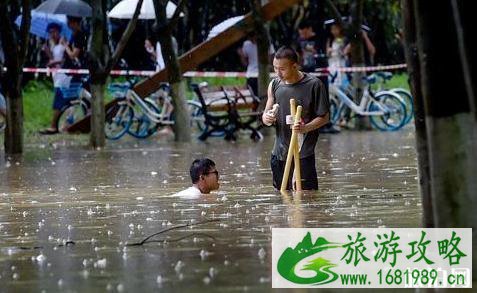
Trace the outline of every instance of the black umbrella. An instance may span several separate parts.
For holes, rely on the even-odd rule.
[[[86,3],[80,0],[47,0],[37,7],[35,11],[47,13],[52,14],[65,14],[70,16],[79,17],[90,17],[92,14],[92,8]]]

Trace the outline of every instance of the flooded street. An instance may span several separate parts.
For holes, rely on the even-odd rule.
[[[73,292],[148,292],[162,289],[167,292],[195,292],[202,290],[221,292],[244,291],[271,291],[271,227],[419,227],[421,222],[421,202],[418,192],[416,155],[413,127],[398,132],[346,132],[336,135],[320,135],[316,154],[320,191],[305,193],[301,196],[284,196],[273,189],[269,162],[274,136],[269,136],[259,143],[252,143],[245,135],[236,143],[229,143],[221,139],[209,139],[206,144],[195,140],[189,144],[153,140],[143,141],[128,140],[111,143],[106,150],[96,152],[79,147],[28,146],[22,160],[7,162],[0,154],[0,292],[58,291]],[[192,160],[199,157],[208,157],[216,162],[221,184],[220,191],[198,199],[178,199],[170,195],[191,185],[188,170]],[[196,225],[169,230],[153,238],[154,242],[138,246],[125,245],[139,242],[154,233],[183,224]]]

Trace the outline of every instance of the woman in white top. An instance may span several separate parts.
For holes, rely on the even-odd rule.
[[[344,52],[345,46],[345,40],[343,34],[342,27],[338,24],[332,24],[330,29],[331,31],[332,38],[328,40],[327,45],[327,53],[328,57],[329,69],[331,75],[337,74],[337,76],[334,80],[334,84],[341,85],[343,78],[343,72],[337,71],[337,68],[346,66],[346,56]]]
[[[61,26],[56,23],[51,23],[46,27],[49,34],[49,39],[42,49],[49,58],[47,65],[50,68],[61,68],[65,59],[64,57],[65,53],[65,46],[60,43]],[[61,110],[66,104],[60,90],[61,87],[69,87],[71,77],[63,73],[54,72],[52,76],[55,92],[53,104],[53,116],[50,127],[40,131],[40,134],[53,134],[58,133],[56,122],[61,112]]]

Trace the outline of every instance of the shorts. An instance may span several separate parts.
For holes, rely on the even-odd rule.
[[[59,111],[63,109],[63,107],[64,107],[69,104],[69,99],[65,99],[60,89],[61,88],[54,88],[54,94],[53,109]]]
[[[313,155],[308,157],[300,159],[301,168],[302,190],[318,190],[318,181],[316,169],[315,164],[315,156]],[[276,189],[280,189],[286,162],[279,160],[277,156],[271,155],[271,166],[273,181],[273,185]],[[293,174],[294,165],[292,161],[292,165],[287,186],[287,190],[291,190]]]

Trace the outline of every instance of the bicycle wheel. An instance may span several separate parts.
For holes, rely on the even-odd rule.
[[[203,112],[202,105],[198,102],[189,100],[188,102],[187,100],[188,109],[191,119],[191,128],[195,125],[200,132],[201,134],[207,132],[209,128],[206,124],[205,121],[205,117]],[[215,131],[210,134],[210,136],[215,137],[220,137],[225,135],[225,131]]]
[[[159,126],[159,124],[151,120],[138,105],[133,110],[134,114],[130,125],[127,130],[128,134],[132,135],[134,137],[141,139],[147,138],[156,132]],[[160,115],[160,111],[156,105],[153,102],[146,100],[143,101],[148,105],[148,107],[158,115]]]
[[[402,88],[394,88],[396,89],[391,89],[391,91],[397,94],[401,97],[404,102],[406,107],[407,115],[405,123],[406,124],[410,122],[414,116],[414,109],[413,98],[410,92]]]
[[[70,126],[83,119],[88,114],[89,106],[85,103],[78,100],[75,100],[61,110],[61,112],[56,122],[56,126],[59,132],[63,132],[67,131]]]
[[[402,100],[397,94],[387,93],[377,94],[368,104],[368,112],[384,112],[380,115],[370,115],[370,120],[372,125],[376,128],[383,131],[392,131],[397,130],[403,127],[405,123],[407,116],[405,104]]]
[[[106,138],[112,140],[116,140],[122,137],[126,133],[128,129],[131,124],[134,114],[132,109],[130,108],[128,104],[124,103],[118,104],[110,107],[106,112],[105,132]]]
[[[201,104],[197,102],[188,100],[190,101],[187,101],[188,111],[191,118],[191,127],[195,126],[201,131],[202,131],[206,128],[205,122],[205,118],[202,109]]]

